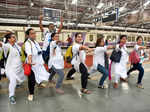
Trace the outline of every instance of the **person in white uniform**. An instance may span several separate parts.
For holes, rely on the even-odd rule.
[[[105,46],[104,39],[104,37],[101,37],[97,39],[96,43],[96,47],[94,51],[93,64],[93,65],[90,70],[89,73],[90,74],[91,74],[97,71],[101,72],[103,76],[101,78],[99,82],[98,88],[102,88],[103,89],[107,87],[104,86],[104,82],[108,76],[109,75],[107,66],[105,62],[108,60],[105,58],[105,56],[108,48],[109,49],[112,47],[110,46]]]
[[[122,53],[121,56],[120,62],[118,63],[113,62],[112,65],[112,73],[114,73],[115,77],[115,79],[114,88],[118,88],[118,83],[119,79],[120,79],[125,82],[127,82],[127,68],[128,58],[128,54],[126,46],[127,36],[125,35],[121,35],[119,39],[118,45],[117,43],[115,50],[116,49],[117,50],[121,50]]]
[[[48,81],[48,79],[50,75],[46,70],[44,66],[44,62],[42,56],[42,51],[39,44],[38,43],[37,41],[36,43],[36,34],[34,30],[34,29],[31,28],[27,30],[26,33],[28,36],[28,40],[26,40],[25,45],[25,52],[27,55],[27,59],[26,59],[28,64],[31,64],[31,70],[32,68],[31,74],[28,78],[28,83],[29,93],[30,93],[28,97],[28,100],[31,101],[33,100],[34,90],[35,83],[37,83],[44,87],[47,86],[42,83],[44,81]]]
[[[64,94],[64,91],[60,89],[63,82],[64,76],[64,58],[62,52],[60,44],[59,46],[60,41],[59,38],[59,34],[55,33],[52,33],[51,38],[52,36],[52,42],[50,44],[50,55],[51,59],[50,57],[48,64],[48,68],[53,70],[53,71],[59,75],[56,85],[56,92],[62,94]]]
[[[85,50],[86,52],[86,50],[90,52],[94,49],[90,49],[89,47],[82,45],[83,37],[82,38],[82,33],[76,33],[75,36],[75,42],[73,46],[72,45],[73,58],[71,62],[71,63],[74,67],[76,71],[76,72],[80,72],[81,74],[81,83],[82,87],[81,92],[85,94],[89,94],[92,92],[87,89],[88,78],[89,74],[85,63],[86,55]]]
[[[2,43],[0,44],[2,47],[4,51],[5,56],[9,56],[7,58],[5,69],[6,73],[7,78],[8,76],[9,82],[9,96],[10,102],[11,104],[15,104],[16,103],[15,94],[15,90],[18,82],[19,84],[21,83],[26,79],[22,65],[21,59],[20,57],[21,53],[21,49],[19,45],[17,45],[16,40],[16,36],[12,33],[10,33],[5,35],[6,41],[6,43]]]
[[[61,17],[60,25],[58,30],[57,32],[53,23],[50,23],[48,26],[48,30],[45,30],[42,24],[43,16],[42,15],[38,18],[40,19],[39,24],[41,32],[43,32],[43,36],[44,38],[43,46],[42,51],[43,49],[43,58],[46,64],[48,64],[48,59],[45,58],[47,53],[47,50],[49,47],[50,42],[52,41],[51,36],[52,33],[58,33],[58,35],[61,31],[63,27],[63,18]]]
[[[48,29],[45,30],[42,24],[43,17],[42,14],[39,18],[40,22],[39,20],[39,24],[41,32],[43,32],[43,34],[44,40],[42,50],[42,54],[45,64],[49,65],[48,64],[49,59],[50,57],[49,56],[50,52],[49,54],[50,50],[50,44],[52,40],[51,35],[53,33],[58,33],[58,35],[61,31],[63,27],[63,19],[61,16],[60,21],[60,25],[58,30],[56,29],[54,24],[52,23],[51,22],[48,26]],[[49,78],[49,82],[55,83],[55,80],[54,82],[53,78],[56,72],[51,69],[48,71],[52,74],[51,75]]]

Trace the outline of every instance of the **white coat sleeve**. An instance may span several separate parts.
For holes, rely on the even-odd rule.
[[[7,56],[7,54],[10,48],[10,45],[8,44],[2,43],[2,49],[4,50],[4,54],[6,58]]]
[[[27,42],[25,44],[25,51],[27,55],[28,56],[32,55],[32,48],[31,43]]]

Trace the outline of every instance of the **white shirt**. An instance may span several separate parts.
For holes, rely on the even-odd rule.
[[[51,41],[51,34],[57,31],[53,31],[51,32],[48,30],[44,30],[44,40],[43,45],[43,49],[45,52],[47,48]]]
[[[52,41],[50,44],[50,58],[48,64],[48,65],[50,69],[53,65],[56,69],[64,69],[64,59],[62,53],[61,47],[60,46],[56,44],[56,41]]]
[[[40,47],[39,43],[35,41],[34,42],[29,39],[25,42],[25,51],[27,55],[27,56],[32,55],[32,63],[35,64],[44,64],[43,58],[42,57],[42,53],[39,55],[38,52],[43,52],[42,51]]]
[[[97,69],[97,65],[99,64],[103,66],[104,67],[105,67],[105,63],[104,54],[106,52],[107,48],[107,46],[103,46],[105,47],[96,47],[94,52],[93,63],[95,69]]]
[[[80,46],[82,46],[81,44],[76,43],[72,46],[73,58],[71,62],[72,65],[76,64],[76,63],[81,63],[82,62],[82,63],[85,63],[85,59],[86,59],[86,54],[84,50],[80,50]],[[77,54],[78,52],[79,54]],[[75,55],[76,55],[76,56]],[[75,56],[75,57],[74,56]]]
[[[4,51],[5,55],[8,55],[6,63],[5,71],[6,69],[6,74],[8,78],[13,77],[15,81],[16,78],[17,80],[17,81],[21,82],[25,80],[24,70],[23,69],[21,60],[20,56],[20,52],[21,50],[20,46],[16,44],[12,46],[11,44],[7,43],[8,44],[3,44],[3,47],[2,47]]]

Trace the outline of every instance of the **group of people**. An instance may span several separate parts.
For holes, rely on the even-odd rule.
[[[28,78],[28,88],[29,92],[28,99],[29,101],[33,101],[34,97],[34,90],[36,82],[39,86],[46,87],[44,81],[48,81],[53,82],[53,78],[57,72],[58,78],[56,84],[56,92],[60,94],[64,94],[64,92],[61,88],[64,78],[65,74],[64,73],[64,58],[60,44],[61,42],[59,38],[59,34],[63,26],[63,21],[61,18],[61,23],[58,31],[55,29],[53,24],[49,24],[49,30],[45,31],[42,25],[42,15],[40,18],[40,28],[45,38],[42,50],[39,44],[36,40],[36,34],[35,30],[31,28],[27,29],[26,34],[26,38],[23,44],[25,48],[24,51],[26,55],[25,63],[30,64],[31,66],[31,73],[27,78],[24,74],[23,63],[21,59],[21,48],[16,42],[16,38],[15,34],[11,32],[6,34],[5,37],[6,38],[5,42],[0,42],[0,47],[3,49],[5,57],[7,57],[6,63],[5,65],[6,75],[9,80],[9,99],[11,104],[16,104],[15,92],[16,86],[21,84],[23,82]],[[138,53],[141,57],[141,61],[137,64],[133,64],[133,66],[127,73],[127,67],[128,57],[129,53],[126,47],[127,35],[121,35],[117,44],[114,48],[115,50],[119,50],[122,52],[120,62],[116,63],[112,62],[111,66],[111,71],[109,71],[109,60],[107,51],[114,46],[106,45],[105,46],[104,37],[97,38],[95,48],[90,48],[82,44],[83,40],[82,33],[76,33],[75,36],[74,42],[72,45],[72,54],[73,54],[71,62],[72,66],[66,77],[67,80],[74,80],[73,73],[77,72],[81,74],[81,92],[84,94],[89,94],[92,92],[87,89],[88,79],[93,72],[101,72],[102,76],[99,82],[98,87],[103,89],[107,87],[104,86],[104,81],[108,78],[109,72],[114,73],[115,77],[114,88],[118,88],[119,79],[126,82],[128,77],[132,71],[137,70],[139,71],[139,74],[137,84],[137,88],[143,88],[142,84],[142,80],[144,73],[144,69],[142,65],[143,59],[143,55],[145,47],[142,44],[143,39],[140,35],[137,39],[137,43],[134,48]],[[89,71],[85,63],[86,57],[86,52],[94,52],[93,57],[93,65]],[[48,65],[48,70],[44,67],[44,63]],[[44,58],[46,57],[47,50],[49,51],[48,58]]]

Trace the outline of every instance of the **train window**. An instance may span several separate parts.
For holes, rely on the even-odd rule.
[[[148,42],[150,42],[150,37],[148,37]]]
[[[112,41],[115,41],[116,39],[116,35],[113,35],[112,37]]]
[[[92,43],[93,39],[93,35],[89,35],[89,39]]]
[[[135,40],[135,36],[132,36],[132,42],[136,41]]]
[[[131,36],[128,36],[128,40],[127,38],[128,42],[131,42]]]
[[[97,38],[104,37],[104,35],[102,34],[97,34]]]
[[[144,41],[147,41],[147,37],[144,37]]]
[[[3,38],[5,34],[4,32],[0,32],[0,41],[3,41]]]
[[[107,35],[107,40],[112,40],[111,35]]]

